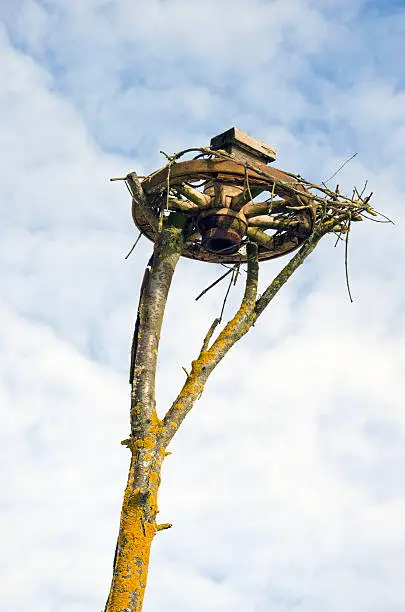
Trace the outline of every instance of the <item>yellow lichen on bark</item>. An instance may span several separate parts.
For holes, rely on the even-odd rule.
[[[146,520],[142,503],[142,495],[140,491],[132,489],[132,480],[130,477],[125,493],[121,516],[120,529],[115,568],[108,601],[105,612],[141,612],[147,578],[151,544],[157,530],[156,521],[150,522]],[[156,508],[156,494],[148,494],[148,505]]]

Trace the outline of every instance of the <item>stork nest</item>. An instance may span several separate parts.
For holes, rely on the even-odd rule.
[[[338,185],[333,191],[324,183],[318,185],[305,180],[301,176],[270,167],[258,161],[242,161],[225,152],[204,148],[184,150],[172,156],[166,156],[168,163],[162,168],[143,179],[140,185],[136,173],[129,174],[125,179],[133,197],[132,212],[134,222],[143,234],[154,242],[163,222],[164,216],[174,213],[180,213],[185,216],[185,242],[183,256],[208,262],[223,263],[240,263],[246,261],[246,242],[257,242],[259,260],[265,260],[281,256],[296,250],[315,230],[321,234],[334,233],[338,240],[350,231],[351,223],[380,216],[370,205],[371,194],[365,195],[367,183],[361,191],[354,187],[351,197],[340,193]],[[208,248],[203,235],[201,219],[209,214],[214,215],[219,212],[241,220],[238,227],[242,227],[240,241],[233,249]],[[192,158],[185,161],[178,161],[182,157],[194,154]]]

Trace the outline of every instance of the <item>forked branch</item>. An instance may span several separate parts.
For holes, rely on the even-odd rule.
[[[186,416],[202,393],[208,377],[230,349],[250,328],[285,283],[315,248],[319,241],[326,232],[325,228],[319,228],[308,239],[296,254],[267,288],[259,299],[257,299],[258,271],[257,246],[253,243],[248,243],[247,247],[248,257],[248,269],[244,296],[237,312],[231,321],[225,327],[209,348],[209,343],[212,335],[217,325],[217,320],[213,323],[204,341],[202,349],[197,359],[192,362],[192,368],[182,389],[163,420],[161,443],[165,449]]]
[[[165,449],[182,422],[202,392],[205,384],[210,374],[229,350],[248,330],[254,317],[254,310],[256,301],[258,281],[258,268],[257,245],[250,242],[247,246],[247,260],[248,268],[244,295],[240,306],[235,315],[227,324],[210,347],[209,344],[213,333],[217,325],[215,320],[206,336],[200,353],[197,359],[193,361],[191,371],[178,396],[163,419],[161,443]]]

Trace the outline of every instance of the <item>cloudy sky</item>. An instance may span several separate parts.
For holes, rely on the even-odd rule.
[[[166,461],[160,499],[160,519],[175,526],[154,539],[145,612],[402,612],[405,608],[405,379],[405,312],[403,206],[405,191],[405,4],[403,0],[148,0],[0,0],[0,165],[1,215],[0,354],[1,612],[90,612],[102,610],[109,587],[123,489],[130,457],[119,441],[128,435],[128,357],[142,271],[152,247],[144,238],[127,262],[124,257],[136,237],[125,186],[107,180],[134,170],[147,173],[162,165],[161,149],[171,153],[190,146],[208,145],[210,137],[234,125],[271,144],[278,152],[277,166],[318,182],[327,178],[353,153],[359,155],[338,174],[342,190],[369,183],[375,207],[394,219],[397,225],[357,224],[351,236],[350,273],[354,304],[350,304],[344,282],[344,251],[327,238],[250,331],[219,366],[172,445],[173,455]],[[220,273],[216,265],[185,261],[179,264],[167,310],[159,365],[158,408],[163,414],[185,378],[182,370],[198,352],[203,335],[221,307],[224,286],[218,286],[197,303],[193,298]],[[265,287],[283,262],[261,265],[261,287]],[[230,317],[241,289],[237,287],[226,311]]]

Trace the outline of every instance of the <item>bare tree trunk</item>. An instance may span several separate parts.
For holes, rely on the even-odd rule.
[[[167,297],[175,267],[181,254],[183,244],[182,227],[175,224],[181,220],[177,215],[171,215],[159,235],[150,261],[146,270],[142,286],[132,349],[130,381],[132,386],[131,399],[131,437],[121,442],[131,450],[130,470],[123,503],[110,592],[104,612],[141,612],[147,578],[151,544],[156,532],[169,526],[156,524],[158,490],[162,463],[165,455],[165,449],[160,443],[162,424],[157,415],[155,401],[155,380],[160,334]]]

